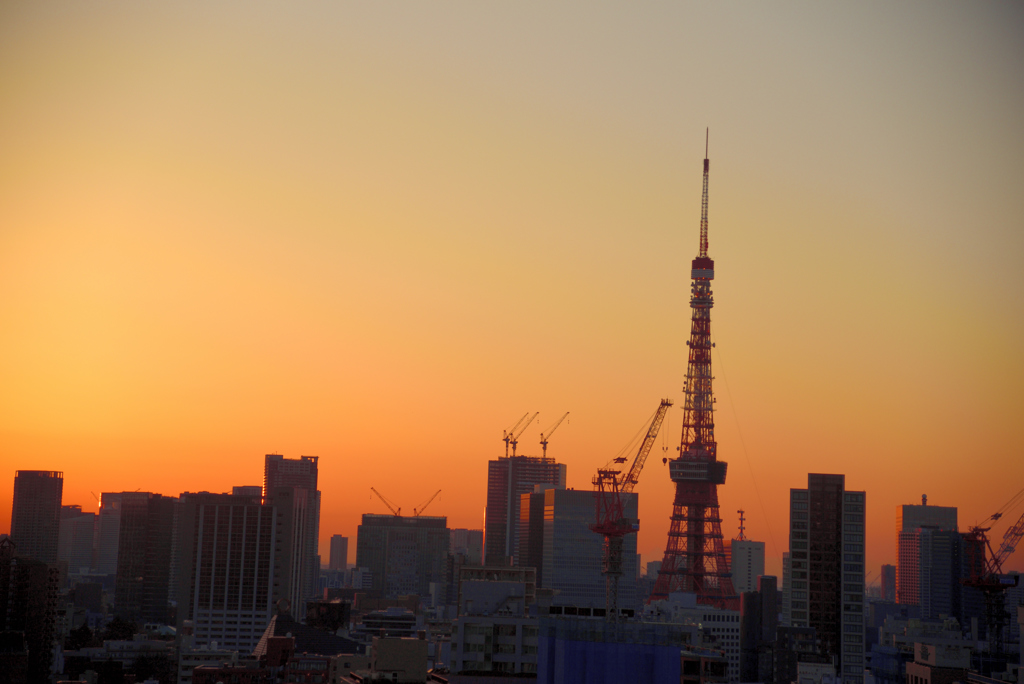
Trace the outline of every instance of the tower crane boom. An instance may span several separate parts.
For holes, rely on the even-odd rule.
[[[423,514],[426,509],[441,492],[443,490],[439,489],[424,503],[414,509],[414,516],[417,517]]]
[[[567,411],[558,421],[545,432],[541,434],[541,439],[540,443],[542,446],[542,457],[546,457],[546,451],[548,443],[548,440],[553,433],[569,414]]]
[[[392,503],[373,487],[371,487],[371,492],[375,494],[391,511],[395,516],[401,516],[401,508],[399,507],[396,508]]]
[[[657,436],[668,410],[672,405],[672,401],[668,399],[663,399],[659,407],[630,469],[623,482],[621,491],[627,493],[632,491],[637,482],[649,454],[656,440]]]
[[[519,429],[514,428],[510,434],[510,440],[512,451],[512,456],[516,456],[516,449],[518,442],[518,438],[527,427],[532,424],[539,414],[539,412],[535,412],[525,423],[519,422],[523,424],[517,428]]]

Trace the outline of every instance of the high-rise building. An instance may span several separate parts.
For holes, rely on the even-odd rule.
[[[121,492],[121,503],[114,606],[117,614],[130,621],[142,622],[165,623],[170,619],[169,603],[171,599],[170,578],[177,499],[147,492]]]
[[[292,521],[292,506],[281,511],[273,505],[262,504],[259,496],[200,493],[182,493],[178,528],[181,553],[176,591],[178,611],[178,627],[181,634],[187,620],[192,622],[195,646],[208,646],[215,641],[219,647],[244,652],[252,652],[270,621],[276,602],[291,595],[289,584],[291,577],[287,541],[281,533]]]
[[[348,538],[342,535],[333,535],[330,539],[330,545],[329,568],[332,571],[343,571],[347,569],[348,547]]]
[[[58,557],[58,548],[63,482],[63,473],[54,471],[32,471],[22,470],[15,473],[11,526],[11,536],[21,557],[34,559],[49,564],[56,564]]]
[[[737,593],[756,591],[758,577],[764,574],[765,564],[765,543],[746,539],[726,540],[726,554],[729,558],[729,564],[734,588]]]
[[[477,529],[450,529],[450,553],[454,555],[461,554],[465,557],[467,565],[481,565],[483,561],[483,530]]]
[[[535,485],[532,493],[520,495],[518,542],[518,549],[515,565],[522,567],[533,567],[536,571],[536,578],[538,583],[543,581],[544,518],[544,492],[555,487],[551,485]]]
[[[883,564],[881,568],[880,582],[881,586],[881,597],[883,601],[895,602],[896,592],[896,566],[888,564]]]
[[[835,657],[837,673],[845,684],[862,684],[864,675],[864,566],[865,492],[845,491],[845,475],[809,474],[807,489],[790,489],[790,585],[787,589],[792,627],[815,627],[823,653]]]
[[[962,617],[961,606],[961,596],[962,540],[957,530],[939,530],[931,528],[920,528],[918,532],[919,573],[918,588],[920,615],[922,619],[938,619],[942,616]]]
[[[95,554],[93,568],[97,574],[112,575],[116,573],[117,569],[118,546],[120,533],[121,493],[105,492],[101,494],[95,541]]]
[[[296,459],[290,459],[278,454],[268,454],[265,458],[265,466],[263,492],[264,503],[270,503],[275,493],[288,489],[305,490],[307,494],[294,496],[291,501],[299,507],[296,514],[301,516],[303,530],[301,538],[295,538],[295,553],[304,557],[295,559],[293,569],[301,573],[295,586],[296,595],[301,596],[303,601],[314,597],[317,592],[320,566],[318,545],[321,495],[318,489],[318,456],[302,456]]]
[[[361,568],[368,568],[372,575],[373,589],[388,598],[404,595],[430,596],[430,584],[446,585],[447,562],[450,540],[446,517],[424,516],[406,517],[390,515],[364,514],[358,528],[356,565]]]
[[[530,495],[529,507],[533,511],[537,500],[542,501],[542,541],[538,587],[556,590],[554,602],[560,605],[604,609],[606,605],[606,578],[603,572],[604,538],[590,529],[596,514],[595,492],[550,488]],[[636,610],[641,600],[637,595],[637,578],[639,559],[636,548],[636,535],[630,534],[623,538],[622,573],[618,587],[618,605],[619,609]],[[635,520],[638,516],[638,495],[634,493],[622,493],[624,517]],[[532,536],[522,541],[530,547],[536,546]]]
[[[58,559],[67,562],[69,574],[77,574],[88,571],[92,567],[96,514],[92,513],[83,513],[81,506],[75,505],[61,507],[61,516],[58,543]]]
[[[922,505],[902,505],[897,507],[896,524],[897,541],[896,592],[896,602],[905,605],[921,605],[920,586],[922,572],[919,530],[928,529],[956,532],[958,528],[956,508],[928,505],[926,496],[922,496]]]
[[[487,499],[485,512],[484,561],[487,566],[505,565],[517,556],[520,513],[520,497],[533,491],[535,485],[552,485],[564,490],[566,481],[566,465],[558,463],[552,458],[521,456],[508,456],[489,461],[488,467]]]
[[[0,633],[5,635],[3,650],[8,652],[0,654],[0,681],[49,682],[55,636],[56,609],[58,598],[59,570],[53,566],[38,560],[21,556],[15,540],[7,535],[0,535]],[[21,640],[27,651],[27,658],[19,664],[12,663],[5,658],[14,642]]]

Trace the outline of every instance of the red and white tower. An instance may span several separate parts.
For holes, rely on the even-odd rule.
[[[673,591],[697,593],[699,603],[738,609],[738,600],[733,587],[725,555],[717,491],[717,486],[725,482],[727,463],[717,460],[717,448],[714,432],[710,326],[713,301],[711,282],[714,276],[714,262],[708,255],[708,192],[709,160],[705,158],[704,163],[699,255],[692,262],[691,310],[692,316],[688,366],[686,378],[683,425],[679,456],[669,462],[670,477],[676,485],[671,524],[665,554],[650,600],[664,599]]]

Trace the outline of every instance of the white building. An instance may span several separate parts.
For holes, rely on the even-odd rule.
[[[746,539],[726,540],[726,553],[730,560],[730,567],[734,589],[738,593],[757,591],[757,578],[764,574],[765,562],[765,543]]]

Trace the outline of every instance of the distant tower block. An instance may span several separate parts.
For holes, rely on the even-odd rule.
[[[696,593],[698,602],[722,608],[739,609],[739,603],[726,561],[716,487],[725,482],[727,463],[718,460],[714,431],[711,356],[711,309],[713,305],[711,282],[714,277],[714,262],[708,255],[708,191],[709,161],[706,155],[704,163],[699,255],[692,261],[691,276],[692,282],[690,303],[692,315],[681,444],[678,457],[669,461],[670,476],[676,487],[667,546],[651,600],[666,599],[671,592],[681,591]]]

